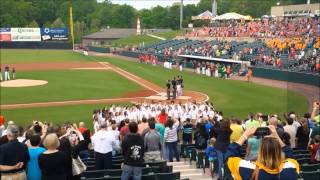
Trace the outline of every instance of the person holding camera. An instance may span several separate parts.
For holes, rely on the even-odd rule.
[[[233,176],[236,180],[241,179],[281,179],[288,179],[292,180],[294,179],[298,179],[298,175],[300,171],[299,165],[297,161],[287,157],[292,157],[293,153],[292,149],[284,144],[278,134],[274,126],[267,126],[269,127],[253,128],[247,129],[237,142],[230,144],[228,148],[226,153],[227,165]],[[240,158],[241,152],[241,146],[253,135],[257,136],[262,137],[257,156],[257,160],[254,162],[244,160]]]

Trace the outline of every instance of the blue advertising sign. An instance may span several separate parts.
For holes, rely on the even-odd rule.
[[[69,39],[69,35],[68,28],[41,28],[41,37],[43,41],[52,40],[67,40]]]
[[[10,33],[11,32],[11,28],[0,28],[0,33]]]

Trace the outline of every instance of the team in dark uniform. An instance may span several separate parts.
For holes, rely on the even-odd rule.
[[[172,80],[168,80],[166,84],[167,92],[167,99],[169,100],[171,99],[171,95],[172,95],[172,99],[176,99],[177,96],[181,96],[182,94],[182,90],[184,86],[183,85],[183,80],[182,76],[176,76],[178,77],[174,77]]]

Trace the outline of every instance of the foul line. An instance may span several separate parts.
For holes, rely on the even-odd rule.
[[[115,72],[116,72],[122,76],[146,88],[147,89],[151,90],[157,93],[161,93],[160,92],[146,85],[143,82],[136,80],[137,79],[143,79],[130,73],[120,68],[116,67],[109,66],[105,64],[103,63],[105,62],[98,62],[101,64],[106,67],[113,67],[110,69],[114,71]],[[135,79],[133,78],[137,78]],[[130,77],[131,76],[133,77]]]

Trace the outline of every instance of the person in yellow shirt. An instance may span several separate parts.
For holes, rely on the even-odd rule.
[[[243,133],[243,129],[241,125],[241,123],[239,119],[232,118],[231,121],[230,127],[232,131],[232,133],[230,137],[230,142],[235,142],[240,138]]]

